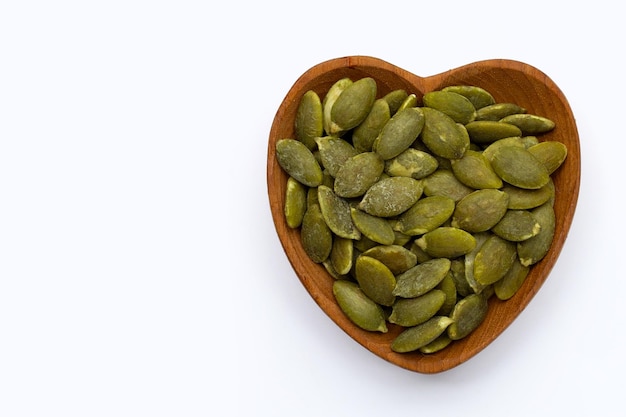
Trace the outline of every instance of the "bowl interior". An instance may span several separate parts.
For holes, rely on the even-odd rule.
[[[505,60],[490,60],[477,62],[429,77],[420,77],[377,58],[357,56],[329,60],[312,67],[295,82],[277,111],[269,136],[267,170],[268,195],[274,223],[282,245],[292,266],[301,282],[315,301],[336,324],[361,345],[380,357],[403,368],[422,373],[436,373],[455,367],[477,354],[502,333],[528,304],[547,278],[562,249],[574,215],[580,182],[580,146],[575,120],[566,98],[554,82],[536,68],[517,61]],[[298,230],[291,229],[286,225],[283,212],[284,196],[287,177],[278,164],[274,154],[277,139],[294,137],[294,119],[301,95],[312,89],[323,99],[325,93],[334,82],[345,76],[355,80],[368,76],[372,77],[377,81],[379,97],[395,89],[403,88],[409,93],[415,93],[420,101],[424,93],[452,85],[462,84],[479,86],[490,92],[498,102],[511,102],[526,108],[528,112],[550,118],[557,124],[554,130],[541,136],[539,140],[555,140],[564,143],[568,149],[568,158],[552,176],[556,189],[555,208],[557,223],[553,244],[547,256],[533,267],[523,285],[513,298],[504,302],[491,297],[489,312],[484,322],[469,336],[452,344],[438,353],[425,355],[418,352],[401,354],[392,352],[389,345],[402,329],[390,324],[388,333],[383,334],[364,331],[350,322],[337,305],[332,294],[333,279],[322,266],[309,260],[301,244]]]

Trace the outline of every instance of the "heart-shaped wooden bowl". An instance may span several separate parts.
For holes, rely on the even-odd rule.
[[[422,373],[438,373],[452,368],[468,360],[481,351],[501,334],[525,308],[544,283],[558,258],[567,236],[576,209],[580,180],[580,151],[579,138],[574,116],[565,96],[553,81],[538,69],[518,61],[498,59],[475,62],[431,77],[420,77],[379,59],[365,56],[348,56],[327,61],[314,66],[300,77],[288,92],[277,112],[270,131],[268,148],[267,175],[268,194],[275,227],[285,252],[298,277],[313,299],[332,320],[357,342],[381,358],[406,369]],[[325,93],[334,82],[345,76],[356,80],[368,76],[377,80],[379,97],[395,89],[403,89],[421,98],[424,93],[452,85],[473,85],[481,87],[492,93],[496,101],[516,103],[532,113],[550,118],[556,123],[556,129],[539,137],[543,140],[555,140],[564,143],[568,149],[567,160],[553,175],[556,190],[555,207],[556,217],[556,231],[551,249],[544,259],[533,266],[524,284],[514,297],[503,302],[492,296],[488,314],[484,322],[470,335],[435,354],[407,353],[395,353],[390,348],[390,342],[401,332],[399,327],[391,325],[385,334],[364,331],[353,324],[339,308],[332,294],[333,279],[322,266],[309,260],[301,244],[299,230],[290,229],[285,222],[283,207],[287,176],[280,167],[275,156],[275,147],[277,139],[294,137],[294,119],[301,96],[308,90],[314,90],[323,99]]]

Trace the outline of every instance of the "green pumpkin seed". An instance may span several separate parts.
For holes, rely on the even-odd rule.
[[[423,190],[422,182],[408,177],[390,177],[382,179],[370,187],[359,204],[358,208],[372,215],[382,217],[391,217],[402,213],[415,204],[422,194]]]
[[[456,290],[459,297],[464,297],[474,292],[468,281],[466,277],[465,268],[465,261],[467,258],[473,251],[463,257],[451,260],[451,265],[450,272],[455,284]],[[476,245],[478,248],[478,239],[474,239],[477,241]]]
[[[424,188],[423,192],[427,196],[443,196],[451,198],[456,202],[460,201],[464,197],[474,191],[473,189],[460,182],[455,176],[451,170],[443,169],[438,169],[430,175],[422,179]]]
[[[383,96],[383,100],[385,100],[388,104],[389,110],[391,115],[395,114],[398,110],[402,104],[407,98],[409,94],[405,90],[401,89],[397,89],[390,92]]]
[[[355,270],[355,277],[360,287],[365,294],[376,303],[385,306],[391,306],[395,300],[395,295],[393,292],[396,285],[396,278],[389,268],[377,259],[362,255],[356,259]]]
[[[472,141],[481,144],[491,143],[497,140],[510,137],[518,137],[522,136],[522,131],[517,126],[499,121],[480,120],[482,121],[474,121],[464,125]]]
[[[385,161],[385,172],[390,176],[404,176],[416,179],[421,179],[433,173],[438,167],[438,163],[437,159],[428,153],[414,148],[409,148],[390,160]]]
[[[541,228],[538,234],[531,238],[517,244],[517,250],[520,261],[522,265],[527,266],[533,265],[543,259],[548,252],[552,243],[555,232],[556,220],[553,206],[548,202],[530,211],[540,225]]]
[[[328,258],[321,263],[324,267],[325,269],[332,278],[336,280],[343,279],[348,279],[348,275],[343,275],[338,273],[333,265],[331,260],[329,256]]]
[[[526,109],[516,104],[512,103],[494,103],[490,105],[481,108],[476,111],[476,121],[498,121],[507,116],[515,114],[521,114],[526,113]]]
[[[308,189],[298,181],[292,177],[288,177],[285,193],[284,214],[288,227],[292,228],[296,228],[301,225],[307,205],[307,195]]]
[[[479,233],[475,233],[473,236],[476,242],[474,249],[465,255],[463,261],[463,277],[456,277],[457,287],[460,281],[462,281],[469,287],[469,291],[464,290],[462,295],[466,296],[472,293],[480,294],[485,290],[485,286],[479,283],[476,279],[474,273],[475,258],[486,241],[492,236],[490,232],[483,232]],[[460,286],[459,288],[458,286],[460,295],[461,293]]]
[[[486,90],[482,88],[477,86],[467,85],[454,85],[445,87],[440,91],[449,92],[453,92],[465,96],[473,105],[476,110],[478,110],[495,103],[494,97]]]
[[[350,206],[348,202],[334,193],[328,186],[321,185],[317,188],[319,203],[323,217],[331,231],[338,236],[349,239],[359,239],[361,235],[360,231],[356,228],[352,220]]]
[[[345,89],[353,83],[351,79],[346,77],[338,80],[330,87],[324,98],[322,102],[323,116],[323,122],[324,130],[328,135],[332,135],[331,122],[331,111],[337,99]]]
[[[528,150],[514,146],[506,146],[497,149],[494,153],[491,161],[494,171],[506,182],[516,187],[528,189],[538,189],[546,185],[550,179],[548,172],[542,162],[533,156]]]
[[[466,124],[474,120],[476,115],[476,109],[470,100],[465,96],[449,90],[448,91],[440,90],[426,93],[423,97],[423,102],[425,106],[438,110],[449,116],[457,123]]]
[[[545,203],[552,197],[553,193],[552,186],[552,180],[547,185],[535,190],[531,190],[515,187],[509,184],[505,184],[501,190],[509,195],[509,201],[508,208],[515,210],[522,210],[535,208]]]
[[[302,245],[305,252],[312,261],[316,263],[321,263],[327,259],[332,249],[333,236],[331,230],[327,225],[321,212],[320,206],[317,203],[308,207],[302,221],[300,233]]]
[[[524,135],[532,135],[545,133],[555,128],[555,123],[549,119],[541,116],[530,114],[512,114],[501,119],[500,121],[506,123],[514,125],[520,129]]]
[[[450,269],[451,261],[446,258],[435,258],[420,264],[418,264],[396,277],[396,285],[393,294],[400,297],[407,298],[413,298],[425,294],[436,287],[443,279]]]
[[[377,304],[366,296],[356,283],[345,280],[338,280],[333,282],[333,294],[340,308],[349,319],[359,327],[365,330],[386,333],[388,330],[386,324],[386,318],[380,305]]]
[[[342,275],[348,274],[352,268],[353,256],[354,251],[353,248],[353,240],[336,236],[333,240],[333,244],[329,258],[333,267],[337,274]]]
[[[507,300],[514,296],[524,282],[530,270],[530,266],[523,266],[517,257],[513,264],[505,276],[494,284],[494,291],[499,300]]]
[[[337,173],[349,158],[356,156],[359,152],[347,141],[338,137],[326,136],[322,137],[316,138],[316,142],[318,147],[321,163],[332,177],[336,177]]]
[[[433,257],[428,254],[419,246],[415,240],[414,239],[409,248],[409,249],[416,257],[418,263],[422,263],[428,260],[433,259]]]
[[[408,108],[411,108],[416,107],[418,102],[417,97],[415,94],[409,94],[401,104],[399,108],[397,109],[396,113]]]
[[[354,82],[345,88],[336,99],[330,111],[331,122],[330,127],[330,134],[335,135],[340,134],[356,127],[363,122],[371,110],[376,99],[377,89],[377,85],[374,79],[370,77],[365,77]]]
[[[532,214],[526,210],[511,210],[510,208],[500,221],[491,229],[493,233],[502,238],[512,242],[518,242],[523,241],[532,237],[539,233],[541,227]]]
[[[457,159],[461,157],[469,147],[470,142],[468,134],[463,127],[459,125],[450,117],[441,111],[427,107],[422,108],[425,119],[424,126],[421,133],[421,137],[422,141],[431,152],[438,156],[449,159]]]
[[[496,189],[482,189],[473,192],[466,196],[457,203],[452,219],[451,226],[459,228],[472,233],[486,231],[490,229],[498,223],[506,213],[508,205],[508,194]]]
[[[536,136],[531,135],[521,136],[520,140],[523,144],[526,149],[528,149],[532,146],[536,145],[540,142]]]
[[[425,234],[416,240],[417,245],[425,251],[426,253],[435,258],[455,258],[470,252],[474,247],[476,242],[473,236],[468,232],[458,228],[452,227],[440,227]]]
[[[499,139],[491,143],[486,147],[482,153],[484,157],[488,159],[491,163],[494,154],[499,147],[509,146],[515,146],[521,148],[527,147],[521,137],[517,136],[515,137],[510,137]]]
[[[396,230],[411,236],[422,235],[433,230],[442,225],[448,220],[454,211],[455,207],[455,203],[453,199],[443,196],[433,196],[421,198],[413,206],[399,216],[396,226]]]
[[[450,316],[453,322],[447,329],[447,335],[453,340],[459,340],[467,336],[477,328],[484,320],[488,311],[488,304],[486,298],[480,295],[472,294],[459,301],[453,310]]]
[[[364,255],[378,260],[388,267],[394,275],[398,275],[417,265],[417,257],[413,252],[401,245],[391,244],[393,245],[381,245],[373,247],[363,252]]]
[[[346,160],[344,164],[338,171],[334,183],[334,192],[341,197],[347,198],[360,197],[375,183],[379,180],[385,166],[384,162],[378,154],[373,152],[364,152],[356,155]]]
[[[511,267],[517,256],[516,247],[514,243],[501,238],[496,235],[492,235],[484,243],[476,255],[474,262],[474,279],[481,285],[485,287],[498,281],[506,274]]]
[[[426,345],[419,348],[419,352],[425,354],[430,354],[435,353],[442,350],[448,346],[452,341],[447,335],[446,333],[443,333],[431,342]]]
[[[321,100],[316,92],[309,90],[302,97],[297,109],[294,126],[295,126],[295,138],[305,144],[308,148],[312,150],[316,147],[315,138],[323,135],[323,113]]]
[[[419,349],[429,344],[443,333],[454,321],[448,317],[442,316],[436,316],[426,322],[414,327],[409,328],[400,333],[393,341],[390,348],[395,352],[402,353],[411,352]]]
[[[528,148],[528,151],[544,165],[548,173],[551,174],[559,168],[565,160],[567,156],[567,148],[563,143],[555,141],[544,141]]]
[[[278,140],[276,144],[276,157],[278,162],[281,167],[287,174],[303,184],[310,187],[316,187],[321,184],[323,177],[322,169],[315,157],[309,148],[301,142],[297,140],[288,138]]]
[[[353,207],[351,209],[351,217],[356,228],[365,236],[371,240],[384,245],[390,245],[394,243],[396,236],[390,223],[385,219],[371,215]]]
[[[396,300],[392,307],[392,311],[388,319],[389,322],[406,327],[412,327],[423,323],[435,316],[442,306],[446,298],[445,293],[440,290],[434,289],[425,294],[414,298],[400,299]]]
[[[466,186],[476,189],[491,188],[497,189],[502,187],[503,183],[500,177],[496,174],[487,158],[479,151],[467,150],[462,158],[451,161],[451,165],[452,171],[457,179]]]
[[[380,133],[382,129],[391,118],[391,114],[388,102],[383,99],[377,99],[374,103],[370,112],[363,122],[355,128],[351,136],[353,145],[358,152],[367,152],[372,151],[373,143]]]
[[[386,160],[396,157],[411,146],[421,132],[424,125],[424,116],[420,108],[411,107],[406,109],[400,110],[387,122],[376,139],[373,144],[373,150]]]
[[[457,301],[457,291],[455,281],[453,275],[452,270],[450,270],[436,288],[444,293],[445,299],[443,303],[437,313],[437,315],[449,315],[454,307]],[[451,266],[452,269],[452,263]]]

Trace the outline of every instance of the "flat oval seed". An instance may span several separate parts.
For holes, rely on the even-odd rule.
[[[534,236],[539,233],[541,227],[532,214],[526,210],[511,210],[510,208],[500,221],[491,229],[493,233],[502,238],[512,242],[518,242],[526,240]]]
[[[353,323],[364,330],[373,331],[384,333],[388,331],[386,324],[386,319],[383,311],[381,307],[365,295],[358,285],[350,281],[344,280],[338,280],[333,282],[333,294],[340,308]]]
[[[488,309],[488,303],[484,296],[472,294],[459,301],[456,305],[450,316],[453,322],[447,329],[448,336],[453,340],[458,340],[464,338],[477,328],[485,319]]]
[[[373,150],[377,153],[385,160],[393,158],[397,156],[408,148],[417,138],[421,132],[424,125],[424,116],[421,109],[413,107],[400,110],[387,122],[376,139],[373,144]]]
[[[301,142],[297,140],[288,138],[278,140],[276,144],[276,157],[279,164],[286,173],[303,184],[310,187],[316,187],[321,184],[323,177],[322,169],[312,152]]]
[[[480,87],[469,85],[454,85],[443,88],[441,91],[448,92],[454,92],[462,95],[469,99],[475,108],[477,110],[495,103],[494,97],[486,90]]]
[[[512,266],[504,277],[494,284],[494,290],[497,298],[504,301],[512,298],[522,285],[524,282],[530,270],[530,267],[522,265],[517,257]]]
[[[451,170],[443,169],[440,168],[428,176],[423,179],[424,189],[424,194],[427,196],[443,196],[451,198],[456,202],[460,201],[464,197],[474,191],[473,189],[460,182],[455,176]]]
[[[495,103],[477,110],[475,120],[480,121],[498,121],[507,116],[514,114],[521,114],[526,113],[526,109],[516,104],[512,103]]]
[[[525,144],[521,137],[510,137],[506,138],[499,139],[491,143],[486,147],[482,153],[484,157],[485,157],[491,162],[493,155],[499,147],[508,146],[515,146],[521,148],[526,148]]]
[[[321,185],[317,188],[319,203],[323,217],[331,231],[338,236],[349,239],[359,239],[361,235],[360,231],[356,228],[352,220],[350,210],[350,206],[347,201],[335,194],[331,188]]]
[[[382,179],[369,188],[359,204],[358,208],[372,215],[382,217],[391,217],[402,213],[415,204],[421,196],[423,191],[423,187],[421,181],[406,177],[391,177]]]
[[[385,164],[381,157],[377,153],[371,152],[364,152],[347,159],[342,167],[338,170],[334,184],[334,190],[336,194],[342,197],[349,198],[360,197],[374,184],[378,181],[384,170]]]
[[[398,110],[402,104],[407,98],[409,94],[405,90],[401,89],[396,89],[386,94],[383,98],[388,104],[389,110],[391,115],[395,114]]]
[[[308,207],[306,211],[301,225],[300,234],[303,247],[305,251],[311,260],[316,263],[321,263],[327,259],[332,249],[332,244],[333,238],[331,230],[327,225],[324,219],[318,204],[315,204]]]
[[[450,90],[444,91],[442,90],[427,92],[423,97],[423,102],[425,106],[438,110],[451,117],[457,123],[465,124],[473,121],[476,115],[476,109],[470,100],[466,97]]]
[[[338,80],[330,87],[324,98],[322,103],[323,113],[323,122],[324,130],[328,135],[332,135],[331,128],[331,111],[335,102],[344,90],[354,82],[347,77]]]
[[[392,293],[396,285],[396,279],[392,272],[381,262],[376,259],[367,256],[361,255],[357,257],[355,267],[355,277],[360,287],[365,294],[376,303],[385,306],[391,306],[395,300],[395,295]]]
[[[459,276],[457,282],[461,281],[469,287],[470,291],[465,291],[464,296],[468,295],[472,293],[481,294],[485,288],[485,286],[481,284],[475,279],[474,272],[475,258],[481,248],[491,235],[491,232],[481,232],[473,234],[476,242],[474,249],[465,255],[463,259],[463,280],[461,280]]]
[[[454,307],[457,301],[457,291],[455,282],[452,271],[449,271],[444,278],[436,288],[444,293],[445,297],[444,302],[437,313],[437,315],[449,315]],[[452,264],[451,267],[452,270]]]
[[[389,322],[406,327],[416,326],[425,322],[437,314],[446,299],[445,293],[440,290],[434,289],[421,296],[407,299],[402,298],[396,300],[392,307],[392,311],[388,319]]]
[[[316,92],[309,90],[302,97],[297,110],[294,125],[296,138],[305,144],[309,149],[313,150],[316,146],[315,139],[317,137],[323,136],[323,115],[322,104],[320,99]]]
[[[376,259],[380,261],[387,266],[394,275],[398,275],[417,265],[417,257],[413,252],[401,245],[391,244],[393,245],[379,245],[371,248],[363,252],[363,255]]]
[[[354,224],[361,233],[372,241],[385,245],[390,245],[394,243],[396,237],[393,229],[390,223],[386,219],[371,215],[353,207],[351,209],[351,216]]]
[[[471,150],[467,150],[462,158],[451,161],[451,165],[452,171],[458,180],[469,187],[476,189],[491,188],[497,189],[502,187],[503,183],[500,177],[496,174],[487,158],[480,152]]]
[[[405,298],[411,298],[420,296],[435,288],[443,279],[450,269],[451,261],[446,258],[435,258],[413,267],[396,277],[396,285],[393,291],[393,295]]]
[[[438,163],[437,159],[427,152],[413,148],[408,148],[396,157],[389,160],[385,161],[385,172],[390,176],[404,176],[416,179],[421,179],[433,173],[438,167]]]
[[[522,136],[522,131],[516,126],[511,124],[498,121],[489,121],[486,120],[482,121],[474,121],[464,125],[472,141],[481,144],[490,143],[502,138],[513,137],[518,137]]]
[[[548,202],[530,211],[541,226],[540,232],[535,236],[517,244],[517,250],[520,261],[524,266],[529,266],[534,264],[543,259],[548,252],[552,243],[555,231],[556,220],[553,206]]]
[[[418,102],[417,97],[416,95],[412,93],[407,96],[395,113],[399,112],[402,110],[409,108],[416,107]]]
[[[417,245],[425,251],[429,255],[435,258],[455,258],[464,255],[472,250],[476,244],[474,237],[469,233],[461,229],[452,227],[440,227],[425,234],[415,241]]]
[[[284,210],[285,217],[288,227],[292,228],[296,228],[301,225],[307,206],[307,188],[293,177],[289,177],[286,184]]]
[[[438,156],[449,159],[457,159],[461,157],[469,147],[470,141],[467,133],[463,127],[458,125],[452,118],[442,112],[425,106],[422,110],[425,118],[425,122],[421,134],[422,141],[431,152]]]
[[[335,272],[340,275],[345,275],[349,273],[352,268],[354,251],[353,248],[353,240],[334,236],[331,252],[329,256],[332,266]]]
[[[436,316],[426,322],[414,327],[409,328],[405,330],[396,337],[391,344],[391,348],[394,352],[403,353],[414,351],[429,344],[443,333],[453,322],[449,317],[441,316]]]
[[[442,225],[448,220],[453,213],[455,208],[455,201],[449,197],[441,196],[430,196],[419,200],[410,208],[399,216],[396,226],[396,230],[411,236],[422,235],[433,230]]]
[[[452,341],[447,335],[446,333],[443,333],[431,342],[426,345],[419,348],[419,352],[425,354],[430,354],[435,353],[442,350],[448,346],[449,346]]]
[[[533,135],[545,133],[555,128],[555,123],[549,119],[541,116],[530,114],[514,114],[505,117],[500,120],[502,122],[511,124],[516,126],[521,130],[524,135]]]
[[[347,141],[338,137],[326,136],[324,137],[320,137],[315,140],[318,147],[321,162],[324,167],[332,177],[336,177],[339,170],[349,158],[356,156],[359,152]]]
[[[513,146],[506,146],[498,149],[494,152],[491,163],[494,170],[504,181],[519,188],[532,189],[538,189],[546,185],[550,179],[548,172],[542,162],[537,159],[526,149]]]
[[[360,152],[367,152],[372,151],[373,143],[380,133],[382,129],[391,118],[390,108],[388,102],[383,99],[377,99],[374,103],[370,112],[364,121],[353,130],[352,137],[352,142],[356,150]]]
[[[486,231],[490,229],[498,223],[506,213],[508,206],[508,194],[496,189],[482,189],[473,192],[466,196],[457,203],[452,219],[451,226],[459,228],[472,233]]]
[[[509,200],[508,209],[520,209],[518,210],[530,209],[538,207],[548,201],[553,195],[551,183],[551,180],[547,185],[535,190],[522,189],[505,183],[501,190],[509,195]]]
[[[528,148],[528,151],[536,158],[543,163],[548,173],[551,174],[557,170],[565,160],[567,156],[567,148],[563,143],[555,141],[544,141]]]
[[[506,274],[511,267],[517,256],[516,247],[514,243],[503,239],[495,235],[491,235],[484,243],[476,255],[474,262],[474,277],[479,284],[485,287],[498,281]]]
[[[333,104],[330,114],[331,118],[330,130],[330,134],[336,134],[347,131],[356,127],[363,122],[371,110],[376,99],[377,89],[376,81],[370,77],[365,77],[354,82],[344,89]]]

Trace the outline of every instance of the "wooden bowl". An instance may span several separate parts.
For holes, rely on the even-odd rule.
[[[466,361],[484,349],[507,328],[530,302],[547,278],[559,255],[566,239],[575,212],[580,182],[580,143],[574,116],[566,98],[554,82],[538,69],[518,61],[498,59],[476,62],[429,77],[421,77],[376,58],[364,56],[349,56],[320,63],[304,73],[294,84],[279,107],[272,125],[269,137],[267,167],[267,184],[271,211],[277,232],[285,252],[298,277],[313,299],[333,321],[358,343],[383,359],[403,368],[420,373],[436,373],[448,370]],[[333,279],[322,266],[309,260],[301,244],[299,230],[290,229],[285,222],[283,207],[287,176],[280,167],[275,156],[275,144],[278,139],[294,137],[294,119],[301,96],[308,90],[315,90],[323,100],[325,93],[334,82],[343,77],[350,77],[353,81],[367,76],[373,77],[377,81],[379,97],[395,89],[403,89],[421,98],[424,93],[452,85],[466,84],[482,87],[491,93],[497,102],[511,102],[526,108],[528,112],[550,118],[557,124],[554,130],[541,136],[539,140],[555,140],[564,143],[568,149],[567,159],[559,169],[552,175],[556,189],[555,207],[556,217],[556,230],[551,249],[544,259],[533,266],[524,284],[513,298],[503,302],[491,297],[489,312],[484,322],[466,338],[456,341],[440,352],[426,355],[421,353],[395,353],[389,347],[402,328],[390,324],[388,333],[383,334],[364,331],[352,324],[339,308],[332,294]]]

